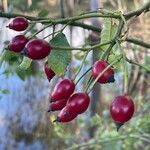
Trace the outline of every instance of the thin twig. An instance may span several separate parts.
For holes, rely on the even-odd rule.
[[[150,48],[150,44],[138,39],[133,38],[129,38],[129,37],[125,39],[127,42],[135,44],[146,48]]]
[[[73,22],[72,21],[71,25],[78,26],[88,29],[94,29],[93,30],[97,29],[95,27],[93,28],[93,26],[89,26],[84,24],[78,23],[80,22],[76,23],[75,21],[82,19],[96,17],[105,17],[105,18],[107,17],[112,18],[121,19],[121,18],[120,14],[115,14],[117,13],[111,14],[104,14],[96,12],[91,12],[84,14],[72,17],[58,19],[46,18],[39,17],[35,17],[19,14],[8,13],[0,12],[0,17],[8,18],[12,18],[20,16],[24,17],[32,21],[37,21],[43,23],[47,23],[54,22],[56,24],[65,24],[69,21],[72,20]],[[138,16],[142,13],[145,12],[149,11],[150,5],[150,1],[149,1],[146,3],[138,9],[136,10],[131,11],[123,15],[126,20],[127,18],[127,20],[131,18],[131,17]]]
[[[149,73],[150,71],[150,67],[147,67],[141,64],[139,64],[139,63],[132,60],[129,60],[126,56],[126,61],[130,63],[131,64],[137,65],[138,66],[148,71]]]

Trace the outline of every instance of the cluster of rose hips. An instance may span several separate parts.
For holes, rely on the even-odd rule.
[[[62,122],[68,122],[72,120],[78,116],[79,114],[84,113],[87,109],[90,103],[90,98],[87,92],[75,92],[75,83],[70,79],[67,78],[60,80],[55,86],[50,96],[50,100],[49,109],[48,111],[60,111],[55,121]],[[44,40],[42,39],[29,39],[24,36],[25,35],[16,35],[10,42],[7,48],[11,51],[18,52],[22,52],[28,57],[34,60],[37,60],[42,59],[49,55],[50,52],[52,48],[52,46]],[[115,97],[111,104],[110,109],[110,113],[118,128],[126,122],[133,116],[134,110],[134,104],[132,99],[129,95],[125,94]],[[29,23],[28,22],[26,18],[22,17],[17,17],[12,20],[12,21],[8,26],[9,28],[14,30],[17,31],[22,31],[26,29],[27,29]],[[92,74],[93,78],[97,78],[109,64],[107,61],[101,60],[97,60],[92,67]],[[114,76],[114,71],[112,67],[108,69],[99,77],[97,82],[101,84],[110,83],[115,81]],[[48,80],[50,81],[55,75],[55,73],[48,64],[48,62],[45,62],[44,66],[44,70]]]
[[[23,35],[21,34],[19,34],[12,39],[8,45],[8,49],[11,51],[16,52],[21,52],[28,57],[32,59],[37,60],[42,59],[49,55],[50,52],[52,48],[49,43],[42,39],[29,39]],[[8,26],[8,28],[12,29],[16,31],[22,31],[26,30],[29,24],[27,19],[23,17],[17,17],[13,19]]]
[[[63,122],[68,122],[72,120],[77,117],[77,115],[82,113],[86,111],[89,105],[90,101],[90,99],[87,93],[79,92],[77,92],[73,93],[75,89],[75,85],[73,81],[69,79],[63,79],[57,83],[54,88],[50,96],[50,103],[48,112],[49,111],[56,111],[61,110],[56,120],[54,121]],[[126,122],[131,118],[134,112],[134,105],[133,101],[129,95],[126,94],[115,97],[111,104],[110,108],[110,112],[112,117],[116,124],[118,130],[125,122]],[[92,67],[92,77],[97,78],[100,73],[109,65],[108,62],[101,60],[97,61],[96,61]],[[98,80],[99,83],[103,84],[113,82],[115,81],[113,68],[109,68]],[[46,62],[45,67],[45,72],[47,76],[47,77],[50,81],[53,77],[54,73],[48,65]]]

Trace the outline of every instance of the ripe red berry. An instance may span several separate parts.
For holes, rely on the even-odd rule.
[[[20,52],[24,49],[25,45],[28,41],[28,39],[23,35],[18,35],[16,36],[12,39],[8,45],[8,49],[15,52]]]
[[[56,111],[61,110],[66,106],[67,100],[66,99],[62,99],[64,100],[57,101],[50,103],[48,112],[52,111]]]
[[[67,103],[68,109],[69,110],[67,110],[69,114],[71,114],[75,113],[80,114],[86,111],[89,105],[90,101],[90,99],[87,93],[83,93],[79,92],[80,93],[74,93],[69,99]]]
[[[134,109],[134,105],[133,101],[131,97],[127,95],[121,95],[116,97],[115,97],[111,104],[110,109],[110,113],[112,117],[112,118],[115,122],[117,126],[117,130],[126,122],[131,119],[132,115],[133,117]]]
[[[28,20],[26,18],[22,17],[17,17],[13,19],[8,26],[9,28],[14,30],[17,31],[21,31],[25,30],[28,26]]]
[[[55,76],[55,72],[49,67],[48,62],[45,62],[44,67],[44,71],[47,77],[47,78],[49,81],[49,83],[51,79]]]
[[[109,65],[107,61],[101,60],[99,60],[95,62],[92,68],[92,74],[94,78],[97,78],[100,73],[102,73],[103,70]],[[114,72],[112,68],[109,68],[98,80],[98,82],[103,84],[106,83],[114,82],[115,81],[114,76]]]
[[[51,45],[50,47],[49,43],[42,39],[32,39],[34,40],[30,40],[25,46],[25,50],[24,48],[25,53],[29,58],[37,60],[42,59],[49,55],[49,54],[51,50]]]
[[[77,117],[77,114],[70,114],[66,113],[68,108],[66,105],[60,112],[57,117],[57,119],[53,122],[69,122],[73,120],[73,119]]]
[[[60,81],[55,85],[55,86],[53,91],[52,91],[50,99],[52,100],[50,101],[57,101],[63,99],[68,99],[73,92],[74,92],[75,86],[74,82],[72,80],[68,79],[64,79]]]

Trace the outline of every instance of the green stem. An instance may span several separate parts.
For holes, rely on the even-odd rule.
[[[80,72],[84,64],[86,59],[89,52],[90,51],[87,51],[84,56],[81,64],[74,77],[73,80],[76,80],[76,78]]]
[[[90,93],[96,83],[101,76],[111,67],[122,59],[122,54],[121,56],[117,56],[119,57],[117,58],[109,65],[99,74],[92,84],[90,88],[88,93]]]
[[[117,40],[120,35],[123,28],[124,22],[123,20],[120,20],[117,31],[116,32],[113,39],[112,39],[109,47],[108,48],[103,54],[101,58],[102,60],[106,59],[106,58],[109,54],[113,47],[116,43],[116,38]]]
[[[38,17],[29,16],[21,14],[13,13],[6,13],[1,11],[0,13],[0,17],[9,18],[19,17],[18,16],[24,17],[30,20],[34,21],[47,20],[45,21],[50,20],[51,20],[50,18]],[[149,1],[142,6],[136,10],[131,11],[125,14],[124,15],[125,19],[129,19],[134,16],[139,16],[142,12],[146,12],[149,11],[150,5],[150,1]],[[93,11],[89,12],[88,12],[85,14],[85,13],[80,15],[84,16],[82,15],[92,14],[93,15],[89,17],[97,17],[95,16],[102,17],[107,17],[116,18],[120,18],[120,15],[118,14],[99,14],[98,16],[98,11],[94,12],[96,11],[91,12]],[[62,19],[62,22],[64,22],[64,19]]]
[[[127,37],[129,38],[126,38],[126,40],[127,42],[135,44],[146,48],[150,48],[150,44],[142,41],[142,40],[131,38]]]
[[[49,24],[45,26],[41,29],[30,36],[29,39],[31,39],[38,34],[43,31],[47,28],[51,26],[53,23],[52,22],[50,23]]]
[[[93,140],[92,142],[88,142],[73,146],[69,148],[66,149],[69,150],[76,150],[87,146],[94,145],[102,143],[105,144],[103,143],[108,143],[114,141],[124,140],[128,138],[134,139],[136,139],[134,140],[139,139],[145,142],[150,143],[150,140],[146,138],[145,138],[140,134],[132,134],[128,135],[125,135],[119,136],[108,138],[103,139]]]
[[[70,22],[66,23],[68,24],[64,24],[66,25],[61,29],[57,31],[49,34],[42,39],[45,39],[49,37],[49,36],[53,35],[53,33],[55,34],[61,32],[63,32],[65,28],[69,25]]]
[[[113,39],[110,45],[106,51],[102,54],[101,59],[102,60],[106,59],[106,58],[110,52],[113,47],[115,43],[114,44],[115,41]]]
[[[147,67],[132,60],[129,60],[126,56],[126,61],[130,63],[131,64],[137,65],[138,66],[144,69],[149,72],[150,72],[150,67]]]
[[[123,59],[123,63],[124,77],[124,93],[128,93],[128,68],[126,59],[126,55],[119,42],[116,40],[116,42],[121,53],[122,53]]]
[[[103,44],[100,43],[93,46],[83,48],[73,47],[63,47],[57,46],[53,46],[54,49],[61,50],[75,50],[88,51],[90,49],[91,50],[95,50],[93,49],[99,48],[103,46],[111,43],[111,41],[107,41],[109,42],[101,43]]]
[[[98,11],[94,11],[92,12],[91,12],[77,16],[68,18],[56,19],[47,18],[41,17],[35,17],[19,14],[10,13],[0,12],[0,17],[8,18],[12,18],[20,16],[24,17],[30,20],[35,21],[46,23],[49,22],[54,21],[55,24],[66,24],[68,21],[73,20],[73,22],[69,25],[78,26],[79,26],[85,29],[89,29],[95,31],[97,30],[97,28],[93,26],[87,25],[82,23],[76,22],[75,21],[86,18],[99,17],[103,17],[116,18],[121,19],[121,18],[120,14],[114,14],[116,13],[112,14],[107,13],[109,14],[105,13],[107,14],[98,13]],[[136,10],[131,11],[125,14],[123,14],[124,18],[128,20],[129,19],[134,16],[139,16],[142,12],[146,12],[149,11],[150,5],[150,1],[149,1],[146,3],[138,9]],[[100,28],[98,29],[99,31],[100,33]]]
[[[138,9],[136,10],[131,11],[127,13],[124,15],[127,20],[134,16],[138,16],[142,14],[144,12],[148,12],[150,8],[150,1],[148,0],[147,3],[146,3]]]
[[[93,79],[92,75],[91,75],[87,83],[87,85],[85,89],[85,92],[87,92],[93,80]]]
[[[80,81],[92,68],[91,66],[89,69],[85,71],[77,81],[76,84],[77,85]]]

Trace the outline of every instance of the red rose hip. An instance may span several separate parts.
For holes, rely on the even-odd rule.
[[[68,99],[73,92],[74,92],[75,86],[74,82],[72,80],[68,79],[62,79],[62,80],[58,82],[55,86],[53,91],[52,92],[50,97],[51,101],[57,101],[63,99]]]
[[[109,65],[107,61],[101,60],[99,60],[95,62],[92,68],[92,76],[95,78],[97,78],[100,73],[102,73],[103,70]],[[114,76],[114,72],[112,67],[110,67],[98,80],[98,82],[102,84],[107,83],[114,82],[115,81]]]
[[[42,39],[32,39],[34,40],[30,40],[25,46],[25,49],[24,50],[26,55],[30,58],[36,60],[42,59],[49,55],[49,54],[51,50],[51,45],[50,47],[49,43]]]
[[[127,95],[122,95],[115,97],[111,104],[110,109],[110,113],[112,118],[115,122],[117,126],[117,130],[126,122],[129,120],[130,120],[134,113],[134,103],[131,97]]]
[[[50,103],[48,112],[52,111],[56,111],[61,110],[66,106],[67,100],[66,99],[62,99],[64,100],[57,101]]]
[[[57,117],[57,119],[53,122],[63,122],[61,123],[69,122],[76,118],[77,116],[77,114],[68,114],[66,113],[68,108],[66,105],[60,112]]]
[[[18,52],[20,52],[24,49],[25,45],[28,41],[28,39],[23,35],[18,35],[16,36],[12,39],[8,45],[8,49],[11,51]]]
[[[26,18],[22,17],[17,17],[13,19],[8,26],[9,28],[14,30],[17,31],[24,31],[28,26],[28,20]]]
[[[45,62],[44,67],[44,71],[46,75],[46,76],[49,81],[50,83],[50,81],[55,75],[54,71],[49,67],[48,62]]]
[[[80,93],[74,93],[68,100],[67,104],[68,108],[68,112],[69,114],[72,113],[70,114],[75,113],[80,114],[86,111],[89,105],[90,101],[90,99],[87,93],[83,93],[79,92]]]

